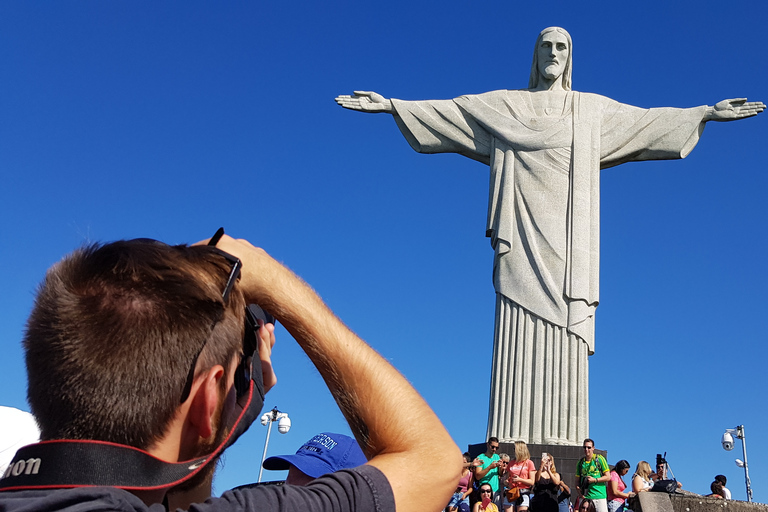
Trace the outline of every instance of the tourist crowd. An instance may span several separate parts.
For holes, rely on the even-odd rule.
[[[682,483],[670,478],[668,466],[665,460],[657,460],[655,473],[647,461],[639,461],[627,484],[624,479],[632,466],[623,458],[610,467],[603,455],[595,453],[594,440],[586,439],[583,443],[584,456],[579,460],[575,469],[576,486],[573,492],[560,476],[553,455],[542,453],[538,467],[531,459],[527,444],[521,440],[514,443],[514,454],[498,453],[500,444],[496,437],[490,437],[486,445],[486,451],[473,459],[469,453],[464,453],[464,466],[458,486],[446,509],[451,512],[631,512],[627,505],[627,499],[656,488],[674,490],[682,487]],[[711,486],[712,493],[707,497],[730,499],[725,476],[717,475]]]

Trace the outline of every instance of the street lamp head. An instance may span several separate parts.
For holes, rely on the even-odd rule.
[[[744,468],[745,464],[744,463],[741,459],[735,459],[735,461],[736,465],[740,468]]]
[[[734,443],[732,435],[728,432],[726,431],[723,435],[721,441],[721,443],[723,447],[726,451],[731,451],[734,447]]]
[[[258,482],[261,482],[262,474],[264,469],[263,464],[266,457],[269,442],[272,423],[278,422],[278,431],[282,434],[287,433],[291,427],[291,421],[287,413],[281,412],[275,406],[272,410],[262,415],[260,419],[261,424],[268,427],[262,459],[262,463],[259,472]]]

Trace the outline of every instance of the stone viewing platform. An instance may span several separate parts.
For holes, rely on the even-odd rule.
[[[712,498],[705,497],[691,492],[682,491],[671,494],[655,492],[647,492],[639,493],[636,497],[628,499],[628,506],[635,512],[721,512],[725,511],[732,512],[768,512],[768,505],[760,503]]]

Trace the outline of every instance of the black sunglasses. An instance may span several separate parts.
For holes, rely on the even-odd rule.
[[[260,327],[259,319],[262,325],[275,322],[274,317],[257,305],[251,304],[245,308],[245,321],[242,352],[238,366],[235,372],[234,381],[237,399],[249,394],[254,357],[258,357],[258,331]],[[242,266],[242,262],[237,258],[215,247],[218,242],[224,234],[224,228],[219,228],[210,240],[208,246],[213,247],[215,251],[227,260],[231,266],[229,277],[222,293],[222,300],[226,304],[236,281],[239,279]],[[198,358],[207,342],[207,337],[193,358],[184,388],[181,396],[180,403],[184,402],[189,396],[194,378],[194,373]]]
[[[483,493],[492,493],[492,490],[488,489],[484,489],[480,490],[481,495]]]

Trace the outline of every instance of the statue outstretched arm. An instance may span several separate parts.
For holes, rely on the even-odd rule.
[[[335,101],[341,106],[348,109],[372,113],[394,113],[394,109],[390,100],[372,91],[354,91],[354,96],[346,95],[341,95],[335,98]]]
[[[714,106],[709,108],[704,120],[707,121],[731,121],[754,116],[761,112],[765,109],[765,104],[761,102],[747,102],[745,98],[737,98],[735,99],[727,99],[719,102]]]

